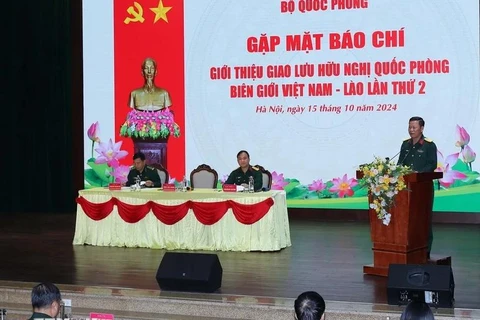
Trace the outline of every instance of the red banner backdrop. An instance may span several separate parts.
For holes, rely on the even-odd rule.
[[[131,138],[120,136],[120,128],[126,118],[127,113],[131,110],[129,106],[129,96],[131,91],[143,86],[144,80],[141,72],[144,59],[148,57],[153,58],[157,64],[157,74],[154,84],[169,91],[172,102],[171,110],[174,112],[175,122],[180,126],[181,134],[179,138],[170,137],[168,141],[167,162],[170,176],[179,179],[185,174],[185,106],[184,83],[184,7],[183,0],[114,0],[114,34],[115,128],[115,141],[123,141],[122,149],[129,152],[129,156],[122,160],[122,164],[132,165],[133,143]]]

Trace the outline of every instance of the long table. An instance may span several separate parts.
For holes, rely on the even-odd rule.
[[[127,190],[111,191],[107,188],[95,188],[80,191],[77,200],[77,210],[74,245],[85,245],[127,247],[140,247],[173,250],[177,249],[223,251],[276,251],[291,246],[289,223],[286,202],[285,191],[272,191],[256,193],[232,193],[209,189],[197,189],[186,192],[168,192],[157,189],[145,189],[135,192]]]

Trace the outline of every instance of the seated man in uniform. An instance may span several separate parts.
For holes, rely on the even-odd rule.
[[[33,288],[31,294],[31,300],[33,311],[33,313],[29,320],[38,319],[53,319],[57,317],[60,312],[61,304],[61,295],[59,290],[54,284],[48,283],[40,283]]]
[[[140,152],[135,153],[133,157],[134,165],[130,170],[126,184],[126,186],[130,186],[135,184],[135,178],[140,179],[140,181],[145,181],[145,187],[161,187],[161,180],[156,169],[150,166],[146,166],[145,155]]]
[[[241,150],[237,155],[237,161],[240,167],[231,172],[228,178],[225,182],[225,184],[232,184],[241,185],[245,187],[248,187],[250,177],[253,177],[254,181],[254,190],[259,192],[262,188],[263,183],[262,174],[257,167],[250,166],[250,161],[249,154],[246,150]]]

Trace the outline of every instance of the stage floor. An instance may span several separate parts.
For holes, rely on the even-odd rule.
[[[255,296],[260,297],[294,298],[303,291],[316,290],[328,301],[386,304],[386,290],[387,278],[363,275],[362,266],[373,262],[368,222],[328,222],[312,219],[291,217],[290,222],[292,246],[279,252],[217,252],[223,268],[222,294]],[[2,259],[0,266],[0,280],[30,282],[50,281],[57,284],[159,290],[155,275],[165,251],[154,249],[77,246],[72,245],[75,223],[75,214],[20,214],[9,216],[3,215],[0,227],[0,255]],[[455,282],[455,308],[480,309],[480,225],[457,225],[435,224],[433,254],[451,256]]]

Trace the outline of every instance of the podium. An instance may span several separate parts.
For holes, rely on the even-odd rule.
[[[377,216],[375,210],[369,208],[369,215],[373,255],[373,265],[368,265],[363,267],[364,274],[383,276],[388,276],[389,264],[427,264],[427,249],[430,221],[432,214],[432,208],[434,193],[433,184],[433,180],[442,178],[443,173],[439,172],[428,172],[426,173],[414,173],[404,176],[404,178],[407,188],[395,195],[395,201],[393,205],[390,209],[391,217],[390,223],[387,227]],[[363,178],[363,171],[356,171],[357,180]],[[372,201],[372,197],[369,194],[369,205]]]

